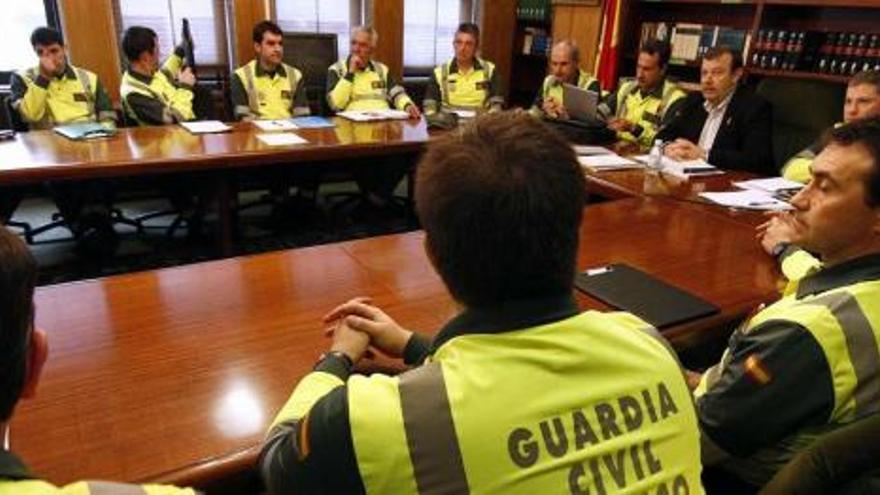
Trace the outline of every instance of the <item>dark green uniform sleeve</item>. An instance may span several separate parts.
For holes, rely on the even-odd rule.
[[[300,80],[294,94],[294,102],[292,114],[296,117],[310,115],[311,111],[307,95],[305,79],[303,76]]]
[[[234,73],[231,78],[231,99],[234,112],[234,116],[236,120],[240,120],[248,118],[255,118],[250,108],[247,92],[243,83],[238,75]]]
[[[503,94],[503,88],[498,73],[497,66],[495,71],[493,71],[492,76],[489,81],[489,92],[488,105],[489,109],[495,111],[503,109],[505,102]]]
[[[696,402],[701,431],[723,450],[736,456],[745,457],[763,447],[771,445],[803,428],[827,423],[834,406],[835,398],[829,365],[819,344],[805,328],[795,323],[783,320],[771,320],[753,329],[746,334],[736,331],[731,337],[728,350],[731,359],[724,368],[720,377]],[[755,364],[759,366],[764,379],[756,375]],[[751,358],[752,362],[748,369],[745,363]]]
[[[422,364],[429,354],[430,352],[432,340],[430,338],[418,333],[413,333],[406,346],[403,353],[404,363],[411,366]]]
[[[112,121],[113,123],[117,123],[117,116],[112,104],[112,102],[103,84],[98,80],[96,84],[95,111],[96,110],[98,120],[102,122]]]
[[[436,77],[436,73],[432,70],[425,92],[423,104],[423,109],[426,113],[440,111],[442,104],[442,98],[440,84]]]
[[[126,98],[126,103],[135,113],[140,121],[149,125],[165,125],[175,123],[178,121],[163,103],[155,99],[145,95],[137,93],[131,93]]]
[[[361,494],[366,492],[358,470],[350,428],[347,393],[346,387],[340,386],[318,400],[303,420],[281,424],[274,430],[262,450],[258,464],[262,476],[269,493],[274,495],[287,494]],[[329,357],[317,366],[315,370],[331,373],[345,380],[349,374],[347,366],[334,357]],[[301,437],[304,423],[306,432],[308,449],[304,446]]]
[[[594,80],[585,88],[589,91],[592,91],[600,95],[601,95],[601,86],[598,80]]]
[[[604,99],[604,104],[609,110],[609,117],[614,117],[617,111],[617,107],[618,93],[620,91],[620,87],[618,87]]]

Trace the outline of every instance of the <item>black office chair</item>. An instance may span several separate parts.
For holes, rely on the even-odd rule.
[[[874,414],[838,429],[821,437],[811,447],[797,455],[762,488],[758,495],[818,495],[832,493],[842,495],[856,495],[872,493],[880,493],[880,414]]]

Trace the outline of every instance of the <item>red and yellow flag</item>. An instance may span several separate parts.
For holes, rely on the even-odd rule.
[[[616,85],[618,66],[618,55],[621,0],[605,0],[603,8],[601,34],[595,74],[603,89],[611,91]]]

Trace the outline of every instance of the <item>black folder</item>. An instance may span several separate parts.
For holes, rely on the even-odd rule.
[[[656,278],[634,267],[624,264],[612,264],[607,266],[587,270],[577,275],[575,284],[578,289],[609,305],[633,313],[659,329],[717,313],[719,308],[704,300]]]

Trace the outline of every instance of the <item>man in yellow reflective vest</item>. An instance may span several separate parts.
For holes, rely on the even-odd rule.
[[[328,68],[327,89],[327,99],[330,109],[336,112],[351,110],[380,110],[392,108],[408,112],[411,119],[421,119],[421,112],[407,94],[403,86],[398,83],[385,64],[373,59],[373,53],[378,41],[378,34],[375,29],[369,26],[356,26],[351,31],[351,50],[348,57],[340,60]],[[396,187],[410,167],[410,163],[400,160],[386,160],[381,164],[375,164],[354,168],[353,173],[361,190],[372,207],[385,208],[392,205],[391,198]]]
[[[544,80],[541,90],[529,112],[535,116],[556,119],[567,119],[568,115],[565,109],[563,97],[563,84],[570,84],[600,94],[601,90],[598,80],[590,74],[578,68],[580,60],[580,49],[572,40],[563,40],[556,43],[551,51],[550,62],[550,73]]]
[[[310,114],[303,75],[300,70],[283,62],[283,33],[279,26],[270,21],[261,21],[254,26],[253,31],[254,48],[256,55],[255,59],[236,70],[232,79],[232,100],[235,117],[240,120],[269,119],[283,119]]]
[[[851,78],[847,87],[843,112],[844,123],[849,123],[864,119],[880,116],[880,73],[873,71],[864,71],[858,73]],[[803,183],[809,182],[811,176],[809,169],[820,150],[818,141],[796,154],[783,165],[782,174],[787,179]]]
[[[330,108],[336,112],[348,110],[378,110],[394,108],[408,112],[411,118],[419,118],[421,114],[418,108],[409,97],[402,85],[398,84],[386,65],[372,58],[373,52],[378,41],[378,33],[370,26],[359,26],[351,30],[351,52],[347,58],[338,61],[328,68],[327,97]]]
[[[618,133],[618,139],[635,143],[644,148],[650,148],[658,131],[674,117],[678,108],[682,103],[685,93],[675,84],[665,78],[671,52],[670,45],[666,41],[650,40],[641,46],[638,56],[635,80],[628,81],[620,85],[617,89],[606,101],[610,116],[609,128]]]
[[[235,71],[231,83],[231,95],[235,119],[244,121],[284,119],[309,115],[311,113],[307,97],[305,80],[300,70],[283,62],[283,31],[273,22],[265,20],[254,25],[252,35],[256,58]],[[277,216],[284,215],[283,203],[287,200],[291,186],[298,183],[300,196],[314,197],[319,183],[318,170],[301,167],[279,167],[267,172],[271,183],[269,187]],[[250,170],[242,180],[250,183],[254,174]]]
[[[480,32],[478,26],[472,23],[462,23],[456,31],[453,43],[455,54],[453,59],[435,68],[428,85],[423,106],[427,115],[432,115],[439,111],[448,112],[458,111],[477,112],[502,110],[505,102],[499,78],[494,64],[477,56],[480,44]]]
[[[128,68],[123,74],[120,90],[123,110],[127,118],[138,126],[167,125],[195,120],[194,102],[197,80],[192,68],[185,65],[183,45],[178,46],[160,67],[160,48],[157,35],[151,28],[140,26],[130,26],[123,35],[122,50],[128,62]],[[164,178],[159,179],[159,187],[186,223],[191,234],[197,232],[200,227],[205,207],[202,201],[196,202],[194,182],[182,180],[178,177]]]
[[[776,215],[758,229],[763,248],[782,260],[782,270],[789,281],[781,300],[758,311],[735,331],[720,362],[701,375],[695,394],[703,437],[703,459],[705,465],[716,465],[751,485],[761,486],[798,452],[804,450],[822,434],[880,411],[880,232],[880,122],[877,118],[848,124],[831,131],[826,146],[812,165],[812,180],[791,202],[794,212]]]
[[[150,28],[139,26],[131,26],[124,32],[122,43],[122,48],[130,67],[123,74],[120,90],[123,108],[127,117],[139,125],[162,125],[178,123],[196,119],[193,107],[193,102],[196,79],[191,67],[184,67],[184,51],[182,47],[177,47],[160,68],[159,42],[156,33]]]
[[[478,117],[476,121],[431,143],[417,170],[416,206],[425,234],[425,250],[447,288],[464,309],[431,339],[404,329],[368,299],[356,298],[332,310],[325,319],[333,334],[333,345],[301,382],[274,421],[258,464],[270,493],[367,493],[404,495],[422,493],[573,493],[703,493],[700,480],[699,434],[691,397],[673,353],[647,323],[628,313],[579,312],[572,293],[585,191],[584,179],[571,148],[560,137],[526,114],[510,112]],[[351,374],[351,368],[371,346],[417,367],[398,376]]]
[[[0,292],[0,377],[3,385],[0,389],[0,430],[7,441],[0,448],[0,495],[94,495],[117,494],[168,495],[195,495],[194,490],[156,485],[137,486],[95,481],[81,481],[62,487],[57,487],[38,478],[28,470],[21,460],[10,451],[8,443],[10,425],[14,410],[20,399],[32,398],[35,394],[43,366],[48,356],[47,334],[34,326],[34,307],[32,299],[37,275],[36,263],[29,250],[20,239],[4,228],[0,227]],[[53,445],[40,445],[43,450],[51,450]],[[60,425],[46,425],[47,429]]]
[[[116,126],[116,114],[106,90],[94,73],[69,63],[65,44],[61,33],[54,29],[41,26],[33,31],[30,42],[39,60],[38,66],[12,74],[10,104],[30,130],[50,129],[58,125],[94,122],[99,122],[111,127]],[[111,188],[103,181],[79,181],[75,183],[50,182],[47,186],[51,195],[66,223],[77,239],[78,247],[82,254],[100,256],[112,254],[118,241],[110,219]]]

